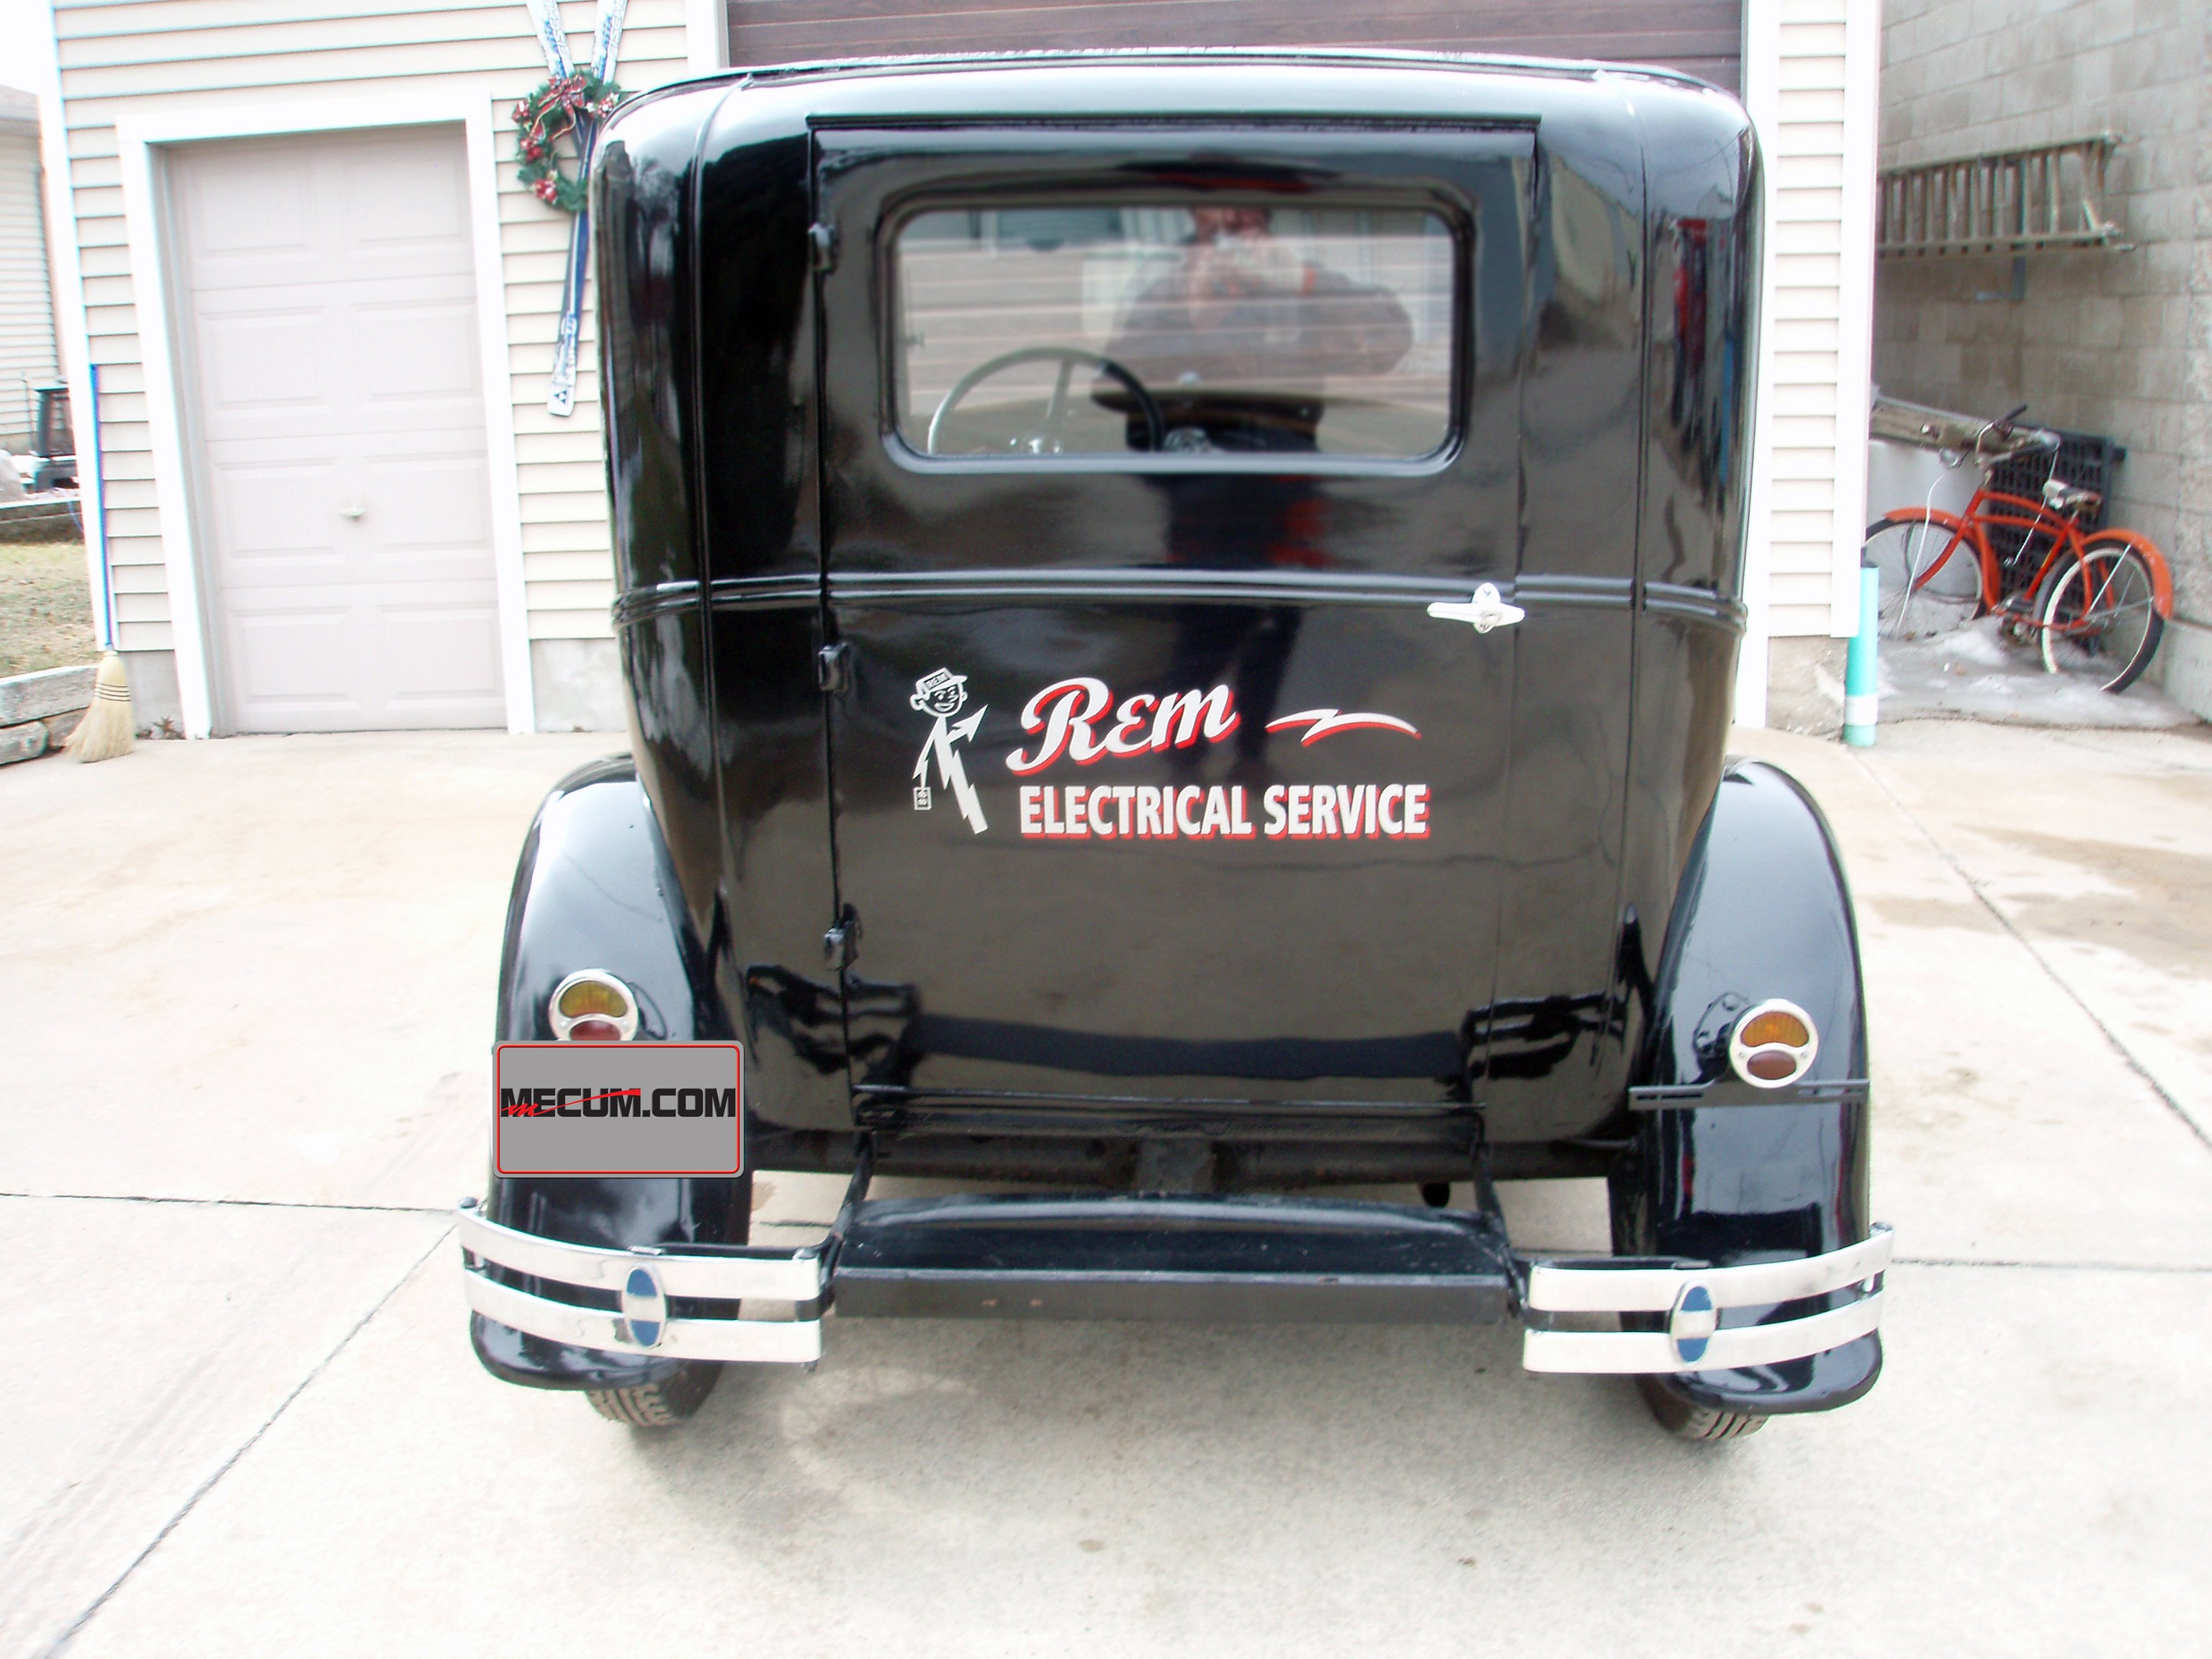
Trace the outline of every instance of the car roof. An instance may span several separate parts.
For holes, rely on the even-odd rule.
[[[1709,83],[1667,67],[1601,60],[1562,59],[1401,49],[1313,46],[1310,47],[1176,47],[1060,49],[849,57],[733,68],[700,79],[763,87],[806,82],[878,80],[982,71],[998,75],[1092,70],[1136,69],[1246,70],[1274,67],[1309,71],[1334,67],[1354,70],[1392,70],[1589,82],[1615,77],[1668,83],[1697,90],[1715,90]]]

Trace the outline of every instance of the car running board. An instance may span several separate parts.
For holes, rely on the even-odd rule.
[[[1268,1197],[1101,1194],[872,1200],[856,1204],[830,1272],[834,1302],[841,1316],[1107,1319],[1209,1322],[1491,1323],[1506,1319],[1514,1305],[1514,1261],[1503,1227],[1492,1215],[1377,1203]]]

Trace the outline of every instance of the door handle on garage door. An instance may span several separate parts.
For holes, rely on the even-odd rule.
[[[356,520],[363,517],[366,510],[365,506],[361,504],[351,504],[340,507],[338,510],[340,516]]]
[[[1437,602],[1428,605],[1426,612],[1434,618],[1469,623],[1478,634],[1486,634],[1496,627],[1514,625],[1524,618],[1525,610],[1504,602],[1496,584],[1484,583],[1476,588],[1469,601],[1464,603]]]

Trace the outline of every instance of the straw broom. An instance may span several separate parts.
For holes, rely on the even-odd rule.
[[[135,723],[125,662],[115,647],[114,597],[105,510],[105,477],[100,449],[99,365],[88,366],[95,533],[102,580],[101,643],[103,654],[96,672],[93,701],[64,745],[82,763],[97,762],[125,754],[132,747]]]

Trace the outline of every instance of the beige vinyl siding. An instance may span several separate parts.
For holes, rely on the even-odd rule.
[[[1768,451],[1767,629],[1771,635],[1823,635],[1831,633],[1839,539],[1861,529],[1862,502],[1839,499],[1838,481],[1863,475],[1850,447],[1863,453],[1866,441],[1862,375],[1869,318],[1853,315],[1852,289],[1845,281],[1846,31],[1879,28],[1878,15],[1846,0],[1758,0],[1778,9],[1778,53],[1771,104],[1759,112],[1770,201],[1769,286],[1763,338],[1771,365],[1761,420]],[[1862,246],[1847,256],[1863,261],[1870,256]]]
[[[103,368],[104,427],[118,616],[125,649],[167,649],[173,644],[161,539],[164,526],[185,504],[156,500],[146,417],[137,303],[123,206],[115,120],[135,113],[312,102],[320,91],[356,98],[459,89],[483,98],[497,134],[501,255],[506,316],[480,318],[480,326],[505,333],[519,474],[527,632],[532,639],[607,637],[611,586],[592,316],[588,308],[574,415],[563,421],[544,411],[569,219],[532,198],[515,180],[510,110],[545,74],[522,5],[437,4],[434,0],[57,0],[55,19],[90,354]],[[686,75],[685,0],[631,0],[617,79],[636,91]],[[573,52],[585,46],[594,14],[590,0],[568,0],[562,9]]]
[[[57,375],[56,342],[40,194],[40,152],[35,122],[18,123],[0,112],[0,446],[21,453],[27,448],[35,418],[35,386],[53,382]],[[24,100],[35,112],[35,102]]]

